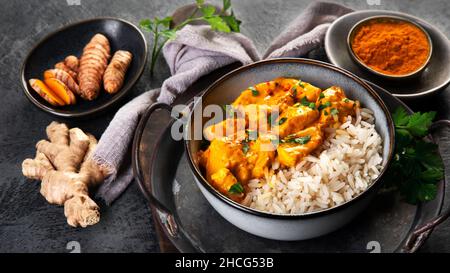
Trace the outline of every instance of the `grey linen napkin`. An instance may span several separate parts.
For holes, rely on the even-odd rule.
[[[132,139],[140,117],[147,108],[155,102],[172,103],[176,96],[184,91],[199,78],[219,68],[238,61],[244,65],[260,60],[259,55],[251,40],[239,33],[224,33],[212,31],[209,26],[201,25],[192,26],[188,25],[178,32],[176,39],[165,45],[163,52],[165,58],[169,66],[172,76],[165,80],[161,88],[146,92],[129,102],[118,111],[108,127],[101,137],[93,158],[109,175],[97,192],[97,198],[102,198],[108,206],[122,193],[133,179],[133,175],[130,160],[130,150]],[[263,56],[263,58],[294,57],[300,57],[321,46],[328,27],[335,19],[353,10],[337,4],[321,2],[315,2],[308,6],[274,41]]]

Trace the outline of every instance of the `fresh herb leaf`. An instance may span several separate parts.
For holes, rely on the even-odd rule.
[[[331,102],[329,101],[325,102],[325,103],[320,105],[318,108],[319,112],[320,111],[326,108],[331,106]]]
[[[247,88],[250,90],[251,90],[253,96],[258,96],[259,95],[259,91],[257,90],[255,89],[257,88],[251,87]]]
[[[325,110],[324,113],[325,116],[328,116],[329,113]]]
[[[396,129],[396,145],[394,159],[387,172],[386,178],[389,186],[399,189],[400,192],[405,201],[412,204],[431,200],[435,198],[437,190],[437,184],[444,176],[444,166],[441,158],[438,153],[437,145],[424,140],[423,136],[427,135],[433,119],[435,116],[435,112],[417,113],[410,115],[403,108],[399,108],[392,114]]]
[[[295,98],[296,98],[297,94],[297,87],[295,86],[293,86],[291,90],[292,90],[292,97]]]
[[[349,100],[348,98],[344,98],[343,100],[346,104],[347,102],[348,104]]]
[[[242,185],[238,182],[234,184],[233,184],[228,191],[231,194],[240,194],[244,192],[244,189]]]
[[[215,15],[214,16],[204,17],[204,21],[205,19],[210,25],[212,29],[221,32],[227,32],[225,33],[231,32],[231,29],[225,21],[220,17],[221,16]]]
[[[204,16],[209,17],[213,15],[216,11],[215,7],[211,5],[202,5],[200,8],[200,10],[203,15]]]
[[[244,141],[242,144],[242,150],[244,154],[248,154],[246,153],[248,152],[250,147],[247,141]]]
[[[321,92],[319,96],[320,99],[323,99],[325,96],[323,92]]]
[[[306,96],[302,98],[300,102],[303,106],[309,106],[310,104],[311,103],[307,100]]]
[[[307,106],[310,108],[313,110],[314,110],[316,105],[314,104],[316,103],[312,102]]]
[[[305,86],[302,81],[302,80],[299,79],[298,85],[303,88],[305,88]]]
[[[284,123],[286,123],[284,122],[288,119],[286,117],[283,117],[279,120],[278,124],[281,125]]]
[[[332,115],[336,115],[340,112],[335,108],[331,108],[330,113]]]
[[[311,140],[311,136],[310,135],[306,135],[308,136],[293,138],[288,138],[282,141],[284,143],[293,143],[302,144],[302,145],[306,144]]]
[[[176,25],[172,25],[173,21],[172,17],[168,16],[161,19],[156,16],[153,20],[147,19],[141,20],[139,24],[142,29],[151,33],[153,37],[153,40],[151,54],[151,58],[150,73],[153,74],[157,58],[158,58],[163,47],[167,42],[176,39],[176,32],[192,22],[201,21],[206,22],[210,25],[212,30],[223,32],[239,32],[241,21],[236,18],[232,10],[230,12],[231,6],[231,0],[222,0],[222,8],[219,13],[213,5],[206,4],[204,0],[195,0],[196,8],[190,17]],[[195,16],[200,10],[201,16]]]

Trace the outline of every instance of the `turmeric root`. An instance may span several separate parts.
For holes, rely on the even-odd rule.
[[[30,86],[44,99],[52,105],[57,106],[61,106],[65,105],[65,102],[54,93],[45,83],[38,79],[30,79],[29,82]]]
[[[88,188],[99,184],[104,180],[106,173],[99,168],[91,159],[91,155],[97,144],[97,140],[92,135],[88,135],[78,128],[74,128],[70,129],[64,124],[53,122],[47,128],[47,135],[50,141],[42,140],[37,143],[37,153],[35,159],[25,159],[22,164],[22,171],[25,176],[31,179],[37,179],[42,181],[40,192],[49,203],[60,205],[64,205],[64,211],[68,224],[75,227],[79,226],[84,227],[97,223],[100,219],[99,208],[97,204],[89,197]]]
[[[44,81],[47,86],[61,99],[68,105],[77,103],[76,102],[76,100],[75,96],[71,90],[61,81],[55,78],[48,78],[44,80]]]
[[[79,60],[76,56],[72,55],[70,55],[65,58],[64,63],[68,68],[76,73],[78,73],[79,65]]]
[[[72,92],[76,94],[80,94],[79,86],[78,85],[72,77],[66,71],[59,69],[49,69],[44,72],[44,79],[56,78],[57,79],[64,83]]]
[[[75,81],[77,81],[78,75],[75,71],[71,70],[68,66],[66,66],[64,62],[60,62],[56,64],[54,68],[63,70],[69,74]]]
[[[112,58],[110,63],[107,67],[103,77],[103,82],[105,91],[111,94],[116,93],[120,89],[123,84],[124,78],[127,70],[131,62],[132,58],[132,54],[127,51],[120,50],[116,52]]]
[[[110,57],[110,45],[108,40],[103,34],[96,34],[85,47],[81,56],[78,76],[78,80],[81,92],[81,97],[87,100],[93,100],[98,96],[101,86],[102,79]]]

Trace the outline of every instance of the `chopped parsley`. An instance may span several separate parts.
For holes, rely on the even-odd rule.
[[[253,96],[258,96],[259,95],[259,91],[257,90],[255,89],[257,88],[251,87],[247,88],[250,90],[251,90]]]
[[[284,143],[293,143],[302,144],[302,145],[306,144],[311,140],[311,136],[310,135],[306,135],[308,136],[293,138],[289,138],[282,141]]]
[[[305,95],[301,100],[300,103],[304,106],[309,106],[310,103],[307,99]]]
[[[297,95],[297,88],[298,87],[294,86],[292,88],[292,96],[294,99]]]
[[[320,105],[318,108],[319,112],[320,111],[326,108],[331,106],[331,102],[329,101],[325,102],[325,103]]]
[[[332,115],[336,115],[340,112],[335,108],[333,108],[330,110],[330,114]]]
[[[250,147],[248,141],[244,141],[242,144],[242,150],[244,154],[248,154],[246,153],[248,152]]]
[[[350,102],[349,101],[349,100],[350,99],[346,98],[342,100],[346,103]]]
[[[284,123],[286,123],[284,122],[288,119],[286,117],[283,117],[279,120],[278,124],[281,125]]]
[[[244,189],[242,185],[238,182],[234,184],[233,184],[228,191],[231,194],[240,194],[244,192]]]
[[[325,96],[323,92],[321,92],[319,96],[320,99],[323,99]]]
[[[316,103],[312,102],[307,106],[310,108],[313,110],[314,110],[316,105],[314,104]]]
[[[303,88],[305,88],[305,86],[302,81],[302,80],[299,79],[298,85]]]
[[[329,116],[327,115],[329,114],[326,110],[323,112],[325,116]]]

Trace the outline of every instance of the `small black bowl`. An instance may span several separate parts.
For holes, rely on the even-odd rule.
[[[94,18],[71,24],[63,27],[51,33],[45,37],[35,46],[32,49],[25,59],[21,71],[21,79],[24,92],[28,99],[35,105],[42,110],[54,115],[67,118],[76,118],[88,116],[102,112],[116,103],[127,94],[141,76],[145,67],[147,56],[147,44],[144,35],[136,26],[129,22],[121,19],[104,17],[105,18]],[[130,51],[133,55],[132,61],[127,71],[122,88],[116,93],[111,95],[102,90],[97,98],[91,101],[87,101],[77,98],[77,104],[60,107],[52,106],[38,95],[30,86],[28,80],[34,78],[39,79],[43,79],[43,71],[53,68],[55,64],[63,60],[66,56],[71,55],[81,56],[84,47],[96,33],[100,33],[106,36],[109,40],[111,48],[111,56],[116,51],[120,49]]]

